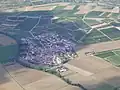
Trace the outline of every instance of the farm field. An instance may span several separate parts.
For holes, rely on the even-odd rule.
[[[14,45],[1,46],[0,47],[0,63],[6,63],[10,61],[13,61],[16,57],[18,54],[19,50],[18,49],[18,45],[16,44],[12,44]]]
[[[40,71],[31,69],[24,67],[19,64],[15,63],[15,64],[8,65],[4,65],[4,66],[0,64],[0,70],[2,74],[0,76],[0,89],[3,90],[10,90],[8,89],[13,90],[15,89],[20,90],[41,90],[39,89],[48,90],[54,90],[58,89],[65,90],[81,90],[78,88],[73,86],[73,87],[69,85],[63,81],[59,78],[53,75]],[[54,82],[51,82],[52,81]],[[57,86],[54,86],[55,85]]]
[[[90,34],[86,35],[86,37],[82,40],[84,44],[90,44],[102,42],[110,41],[110,39],[105,36],[100,32],[95,29],[93,30],[92,30]]]
[[[5,46],[9,45],[16,44],[16,41],[13,39],[3,34],[0,34],[0,46]]]
[[[111,39],[115,40],[119,40],[120,38],[117,36],[119,36],[119,32],[118,30],[114,30],[114,32],[113,32],[109,30],[101,30],[100,37],[96,36],[90,40],[91,41],[88,40],[92,38],[90,37],[92,33],[94,34],[94,32],[92,29],[92,28],[94,25],[98,25],[105,22],[102,18],[103,18],[110,14],[107,12],[104,13],[100,11],[91,11],[86,14],[80,14],[76,15],[75,12],[77,12],[79,7],[79,5],[75,5],[75,7],[71,10],[64,10],[67,4],[62,6],[58,5],[52,10],[50,11],[26,11],[14,16],[14,15],[7,17],[7,19],[5,23],[9,23],[10,25],[14,25],[16,22],[17,24],[15,27],[13,26],[12,27],[8,26],[5,28],[2,28],[6,30],[2,31],[2,32],[7,33],[11,35],[18,40],[23,37],[34,37],[38,32],[40,33],[44,31],[56,32],[61,35],[63,36],[67,36],[64,38],[69,39],[70,39],[76,42],[77,43],[82,41],[79,41],[84,39],[83,44],[85,41],[85,44],[91,44],[108,41]],[[59,18],[55,20],[51,19],[55,16]],[[41,28],[36,28],[38,27],[43,27]],[[117,13],[113,13],[111,14],[115,14]],[[109,24],[111,24],[111,25],[115,22]],[[111,30],[114,29],[113,27]],[[12,22],[10,21],[11,19],[12,21]],[[10,28],[6,29],[8,27]],[[55,3],[54,6],[56,5]],[[115,35],[112,34],[114,33]],[[100,28],[102,28],[101,26]],[[96,29],[98,29],[97,27]],[[99,19],[96,19],[97,18]],[[60,30],[61,29],[63,30]],[[112,35],[114,36],[111,36]],[[108,38],[109,36],[109,39]]]
[[[17,56],[19,51],[17,42],[12,38],[3,34],[0,34],[0,63],[6,63],[10,61],[12,61],[17,57],[19,56]]]
[[[111,13],[110,12],[106,12],[102,15],[100,16],[105,17],[109,17],[107,16]]]
[[[109,37],[114,40],[116,40],[120,38],[120,30],[119,30],[116,28],[109,28],[101,30],[101,31]]]
[[[114,88],[119,87],[120,83],[119,84],[120,79],[113,79],[120,76],[119,70],[113,66],[120,66],[120,49],[115,49],[120,47],[120,32],[119,25],[120,25],[118,17],[119,17],[119,13],[112,12],[113,8],[107,11],[103,9],[97,11],[96,8],[102,8],[91,3],[78,4],[64,3],[57,3],[45,4],[40,1],[36,1],[32,0],[30,6],[22,7],[22,5],[18,10],[14,10],[19,13],[6,13],[0,14],[0,33],[5,34],[3,35],[0,34],[0,61],[3,65],[0,64],[0,72],[5,71],[4,74],[0,75],[0,90],[9,90],[9,86],[11,90],[15,88],[18,90],[22,88],[22,90],[65,90],[81,90],[79,87],[88,89],[89,90],[114,90]],[[44,67],[44,66],[48,66],[52,69],[57,68],[56,71],[60,72],[56,66],[63,61],[59,61],[58,59],[63,60],[63,59],[67,60],[68,67],[65,62],[63,65],[66,70],[70,70],[70,73],[67,73],[65,77],[71,80],[70,82],[80,84],[78,88],[67,84],[64,80],[60,80],[64,78],[59,78],[54,75],[48,74]],[[31,68],[35,67],[35,69],[43,70],[44,72],[24,67],[25,65]],[[18,61],[11,64],[6,63],[13,60]],[[23,66],[19,64],[20,60],[24,62]],[[8,36],[14,37],[15,41],[10,38],[8,40]],[[95,52],[97,52],[94,57],[91,54]],[[7,83],[8,81],[12,82],[12,84]],[[1,86],[2,79],[4,81]],[[17,57],[14,57],[19,54],[21,54]],[[63,55],[66,58],[62,58]],[[52,60],[56,58],[56,61]],[[73,56],[73,51],[75,56]],[[66,0],[64,1],[70,1]]]
[[[107,61],[114,65],[119,67],[120,63],[120,49],[115,49],[117,50],[112,50],[100,52],[96,53],[95,56],[102,58],[106,61]]]
[[[100,24],[100,22],[95,20],[93,20],[85,19],[84,21],[89,25],[91,26],[94,25]]]
[[[91,18],[93,17],[94,18],[100,17],[100,14],[104,13],[100,11],[92,11],[90,12],[85,16]]]

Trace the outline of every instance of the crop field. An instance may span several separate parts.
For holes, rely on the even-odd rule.
[[[75,89],[56,77],[57,76],[50,75],[41,71],[26,68],[16,63],[10,66],[7,62],[15,60],[22,64],[31,68],[37,69],[41,70],[46,71],[44,67],[50,68],[60,64],[52,60],[60,56],[60,60],[64,60],[63,55],[67,61],[67,56],[72,58],[71,56],[73,51],[77,56],[78,54],[78,58],[73,60],[73,59],[68,60],[70,62],[66,63],[71,67],[65,67],[69,70],[70,69],[71,71],[69,75],[73,75],[73,76],[74,77],[70,76],[70,80],[82,82],[80,84],[86,87],[90,90],[114,90],[114,85],[110,84],[107,82],[104,83],[103,81],[107,81],[109,75],[115,75],[119,73],[112,73],[117,72],[112,66],[111,64],[109,69],[109,62],[114,65],[120,67],[120,49],[115,49],[119,47],[120,39],[120,28],[119,30],[120,23],[119,14],[112,12],[112,9],[109,10],[105,8],[98,7],[98,9],[101,8],[101,10],[97,10],[95,5],[88,4],[84,3],[84,4],[55,3],[40,5],[44,3],[40,1],[36,1],[32,0],[31,6],[21,7],[17,10],[20,13],[0,13],[0,33],[4,34],[4,35],[13,37],[15,40],[8,39],[0,35],[0,63],[3,63],[5,68],[17,82],[21,84],[25,90],[31,90],[35,89],[38,90],[43,89],[48,90],[78,90],[80,89]],[[88,55],[90,50],[90,55],[92,50],[95,51],[95,57]],[[76,46],[83,47],[80,52]],[[98,59],[103,59],[108,62],[103,62]],[[76,54],[76,48],[79,51]],[[72,74],[73,71],[77,75]],[[112,47],[113,44],[117,46]],[[102,51],[104,52],[96,52],[98,51]],[[109,73],[107,77],[106,73]],[[95,86],[89,86],[93,84]],[[38,6],[33,7],[37,4]],[[105,51],[106,49],[110,51]],[[54,73],[53,71],[49,73]],[[51,83],[52,79],[54,81]],[[86,54],[87,52],[88,50],[88,54]],[[64,0],[69,1],[71,0]],[[17,57],[15,56],[20,55]],[[107,70],[110,69],[110,73],[109,70]],[[114,40],[119,40],[117,41]],[[1,86],[0,89],[1,90]]]
[[[92,18],[98,17],[100,17],[98,16],[104,12],[98,11],[93,11],[91,12],[90,12],[85,16],[90,18],[94,17]]]
[[[0,34],[0,63],[5,63],[11,61],[12,61],[17,57],[19,50],[18,49],[18,45],[16,41],[12,38],[3,34]]]
[[[66,9],[68,10],[64,9],[67,7],[65,6],[58,6],[54,9],[52,11],[53,14],[58,16],[61,17],[66,17],[70,16],[68,17],[78,16],[73,13],[76,13],[78,10],[77,11],[78,5],[74,5],[74,8],[72,10]]]
[[[112,64],[119,67],[120,65],[120,49],[115,49],[117,50],[112,50],[100,52],[96,53],[95,56],[102,58],[106,61],[110,62]]]
[[[87,32],[92,28],[86,24],[83,20],[76,20],[75,24],[82,29],[84,29],[85,32]]]
[[[73,24],[75,23],[72,23],[65,26],[65,28],[71,29],[73,31],[78,29],[80,28],[75,25]]]
[[[81,90],[77,87],[76,87],[69,85],[63,81],[59,78],[53,75],[40,71],[24,67],[21,65],[17,63],[10,65],[4,65],[4,69],[0,63],[0,72],[1,70],[0,79],[0,90],[24,90],[22,89],[27,90],[54,90],[60,89],[63,90]],[[51,84],[52,79],[53,81]]]
[[[110,16],[110,17],[115,18],[116,18],[120,15],[117,13],[112,13]]]
[[[80,42],[81,38],[83,38],[83,41],[81,41],[85,44],[92,44],[101,42],[105,42],[110,40],[110,38],[114,40],[119,40],[120,38],[119,39],[120,32],[116,28],[106,29],[99,30],[102,32],[91,30],[92,26],[97,25],[98,25],[102,22],[103,23],[107,20],[101,20],[98,18],[103,18],[107,17],[110,13],[111,12],[95,11],[90,11],[86,14],[80,14],[76,15],[75,13],[79,11],[79,9],[80,5],[74,4],[74,8],[70,10],[65,10],[63,9],[71,4],[65,4],[67,5],[52,4],[54,5],[47,4],[51,6],[56,6],[53,10],[49,11],[29,11],[21,12],[21,13],[17,15],[9,14],[8,15],[6,22],[7,23],[11,25],[18,24],[14,27],[10,27],[4,31],[1,32],[3,32],[11,35],[17,39],[18,40],[23,37],[34,37],[34,36],[44,32],[55,32],[68,39],[75,41],[76,43]],[[119,23],[115,23],[113,20],[111,24],[110,22],[110,25],[117,26],[119,26]],[[111,13],[110,17],[115,16],[114,18],[119,14],[115,13]],[[55,16],[59,18],[56,20],[51,19]],[[45,7],[48,5],[46,4],[42,6]],[[88,8],[86,5],[84,6],[87,8]],[[110,20],[112,20],[111,18]],[[101,26],[100,28],[102,28]],[[97,27],[96,29],[98,29]],[[99,32],[99,36],[98,34]],[[94,19],[91,19],[92,18]],[[99,19],[96,19],[97,18]],[[93,35],[95,36],[92,36]]]
[[[54,9],[52,10],[54,11],[52,11],[54,15],[58,15],[60,17],[65,16],[63,17],[70,15],[68,14],[72,11],[70,10],[64,10],[65,6],[58,6]]]
[[[14,59],[14,57],[15,59],[18,54],[19,50],[18,49],[18,45],[16,44],[13,45],[1,46],[0,47],[0,63],[5,63],[11,61],[15,60]]]
[[[82,40],[84,44],[91,44],[95,43],[102,42],[110,41],[110,39],[105,36],[100,32],[95,29],[93,30],[92,30],[90,34],[86,35],[86,38]]]
[[[103,17],[107,17],[110,13],[111,12],[106,12],[101,16]]]
[[[111,24],[116,27],[119,27],[120,26],[120,22],[112,22]]]
[[[105,85],[101,85],[94,89],[97,90],[114,90],[114,86],[107,84],[103,84]]]
[[[109,37],[114,40],[116,40],[120,39],[120,30],[119,30],[116,28],[109,28],[101,30],[101,31]]]
[[[44,18],[40,19],[40,21],[38,25],[40,26],[44,26],[45,25],[46,26],[52,23],[51,18]]]
[[[35,25],[38,21],[38,18],[27,18],[24,22],[20,23],[15,29],[19,29],[24,31],[28,31],[32,29],[33,25],[34,27]]]
[[[84,20],[88,25],[92,26],[93,25],[100,24],[100,22],[95,20],[84,19]]]
[[[81,14],[77,15],[74,13],[78,11],[79,5],[75,5],[75,7],[71,10],[65,10],[63,9],[67,6],[63,6],[57,5],[56,8],[50,11],[31,11],[21,12],[20,14],[13,16],[15,15],[10,16],[10,14],[7,18],[6,23],[8,23],[11,25],[18,24],[13,28],[9,29],[9,30],[7,29],[4,31],[3,32],[11,35],[18,40],[21,38],[26,37],[33,37],[41,33],[46,32],[54,32],[66,38],[76,42],[77,45],[79,41],[80,42],[81,38],[83,38],[82,42],[85,44],[92,44],[102,42],[110,41],[110,39],[116,40],[120,39],[119,37],[120,33],[116,28],[107,29],[107,30],[102,29],[101,32],[100,32],[96,30],[91,30],[92,26],[94,25],[98,25],[102,22],[105,22],[95,19],[88,19],[91,18],[99,18],[106,17],[111,13],[107,12],[95,11],[91,11],[84,16],[84,14],[82,16]],[[55,21],[51,19],[55,16],[60,17]],[[119,23],[112,23],[109,25],[117,25],[118,27]],[[103,35],[106,34],[107,36]],[[87,32],[91,31],[90,32],[90,33]],[[100,28],[102,28],[101,26]],[[98,29],[97,27],[96,29]],[[110,38],[108,38],[109,36]],[[84,20],[83,18],[84,17]]]
[[[5,46],[9,45],[16,44],[16,41],[9,37],[5,35],[1,34],[0,35],[0,46]]]
[[[47,15],[48,16],[53,15],[53,13],[49,11],[25,11],[27,12],[22,12],[16,16],[31,16],[35,17],[38,16],[36,17]]]

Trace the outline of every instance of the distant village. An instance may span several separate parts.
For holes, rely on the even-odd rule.
[[[19,61],[26,63],[28,65],[43,66],[47,66],[52,67],[58,65],[59,65],[72,59],[76,57],[77,55],[74,49],[75,45],[75,44],[61,37],[55,33],[45,33],[35,36],[35,38],[23,38],[21,39],[20,50],[20,56]]]

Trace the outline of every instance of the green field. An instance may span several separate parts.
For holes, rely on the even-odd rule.
[[[98,84],[97,88],[93,89],[96,90],[115,90],[115,87],[108,84],[103,83],[99,85]]]
[[[114,40],[119,40],[120,38],[120,30],[119,30],[116,28],[109,28],[105,29],[100,30],[109,37]]]
[[[100,24],[100,22],[95,20],[84,19],[84,20],[87,24],[91,26],[92,25]]]
[[[73,13],[77,12],[78,5],[77,4],[73,10],[65,10],[63,9],[67,6],[58,6],[53,10],[52,11],[54,15],[61,17],[66,17],[70,16],[68,17],[78,16]]]
[[[3,46],[0,47],[0,63],[5,63],[11,61],[17,56],[18,52],[18,45],[16,44],[13,45]]]
[[[107,61],[116,66],[120,66],[120,49],[116,49],[118,50],[112,50],[100,52],[98,52],[94,55],[101,58],[103,58],[103,60]]]
[[[110,16],[110,17],[115,18],[116,18],[120,15],[117,13],[112,13]]]
[[[107,17],[110,13],[111,12],[106,12],[101,16],[103,17]]]
[[[96,56],[97,56],[101,58],[104,58],[115,55],[113,52],[109,51],[105,51],[101,52],[96,53],[95,57]]]
[[[86,36],[82,41],[84,44],[90,44],[97,43],[101,42],[110,41],[109,39],[100,32],[95,29],[93,30],[87,35]]]
[[[93,18],[97,17],[101,17],[99,15],[103,13],[104,12],[98,11],[92,11],[90,12],[85,16],[88,17],[92,18],[93,16]]]

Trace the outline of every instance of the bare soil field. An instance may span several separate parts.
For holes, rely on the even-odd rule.
[[[18,11],[41,11],[39,10],[44,11],[46,11],[44,10],[50,11],[54,9],[55,8],[57,7],[55,6],[66,6],[70,3],[53,3],[51,4],[46,4],[42,5],[30,6],[19,8],[18,7]]]
[[[32,69],[27,68],[22,66],[21,65],[16,63],[17,64],[9,65],[3,65],[5,66],[0,65],[0,73],[1,71],[0,78],[0,90],[81,90],[77,87],[74,87],[69,85],[62,80],[56,76],[40,71]]]
[[[62,3],[55,3],[58,4],[60,6],[66,6],[71,3],[66,3],[62,2],[64,3],[60,2]]]
[[[69,63],[69,64],[74,65],[77,67],[82,68],[86,70],[91,71],[93,73],[94,73],[99,70],[102,69],[110,67],[111,67],[113,66],[109,64],[109,63],[104,61],[99,58],[93,56],[87,55],[85,55],[85,52],[92,52],[93,51],[98,52],[105,51],[109,50],[116,49],[120,48],[120,40],[116,41],[104,42],[103,43],[93,44],[86,46],[83,47],[83,49],[82,47],[80,51],[78,51],[79,57],[74,60],[71,60]]]
[[[66,10],[73,10],[75,6],[76,5],[68,5],[63,9]]]
[[[23,90],[14,80],[2,66],[0,63],[0,90]]]
[[[100,6],[98,6],[93,10],[95,11],[99,11],[108,12],[115,13],[119,13],[119,8],[116,7],[112,9],[107,9]]]
[[[19,8],[19,11],[45,11],[45,10],[49,11],[53,10],[56,6],[35,6],[37,7],[31,6],[27,6],[29,7],[25,7]]]
[[[1,34],[0,35],[0,46],[5,46],[13,44],[16,44],[16,41],[13,39],[5,35]]]
[[[77,9],[80,10],[74,14],[86,14],[91,11],[92,11],[92,10],[91,6],[87,5],[79,5],[81,6]]]
[[[100,23],[102,24],[93,25],[92,28],[98,28],[109,24],[105,23]]]
[[[104,27],[97,30],[99,30],[111,28],[115,28],[115,27],[111,25],[112,26]],[[117,27],[117,29],[118,29],[118,28]]]
[[[7,66],[5,67],[11,75],[12,76],[22,85],[26,85],[30,83],[34,82],[42,78],[46,78],[44,77],[49,76],[48,74],[40,71],[26,68],[18,64],[13,65]]]
[[[79,52],[78,50],[79,57],[74,60],[72,60],[68,63],[73,66],[71,67],[76,67],[80,68],[80,69],[94,74],[89,75],[85,75],[81,74],[78,72],[75,74],[66,76],[66,77],[72,79],[75,83],[75,81],[79,82],[83,85],[90,90],[96,90],[97,86],[105,84],[116,87],[120,86],[120,68],[115,67],[111,64],[105,61],[100,58],[93,56],[89,55],[85,55],[85,52],[90,52],[94,51],[96,52],[105,51],[109,50],[116,49],[120,48],[120,40],[116,41],[104,42],[102,43],[94,44],[82,47],[81,48]],[[77,71],[72,69],[74,73],[75,72]],[[99,89],[97,90],[101,90],[103,89]],[[106,88],[105,90],[107,90]],[[112,88],[111,90],[113,90]]]

